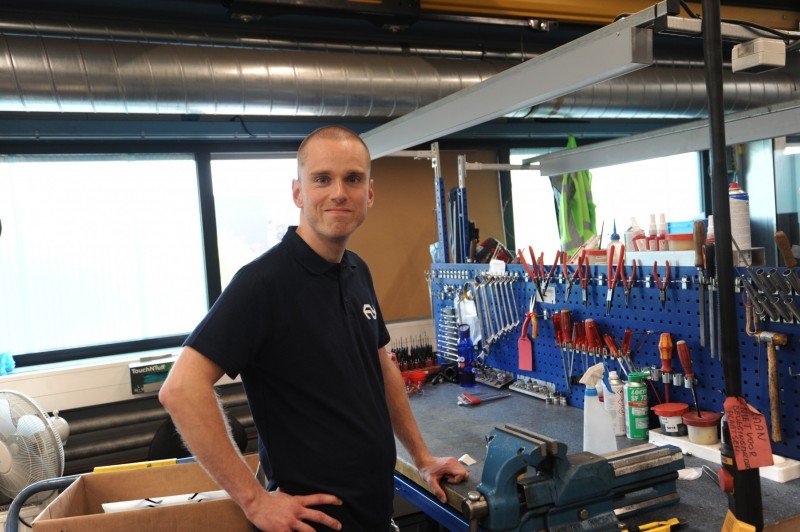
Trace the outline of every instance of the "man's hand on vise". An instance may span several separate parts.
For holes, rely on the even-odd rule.
[[[468,478],[468,473],[464,466],[453,457],[435,457],[431,456],[418,465],[418,469],[422,477],[429,485],[433,491],[434,495],[443,503],[447,503],[447,496],[439,483],[443,480],[450,483],[459,483]]]
[[[313,532],[314,528],[306,523],[311,522],[319,523],[335,530],[341,530],[341,524],[335,519],[322,512],[310,507],[320,505],[341,505],[342,501],[334,495],[322,494],[315,494],[303,496],[294,496],[278,491],[267,492],[262,490],[255,499],[248,504],[245,513],[248,520],[257,528],[264,532],[288,532],[292,531],[307,532]]]

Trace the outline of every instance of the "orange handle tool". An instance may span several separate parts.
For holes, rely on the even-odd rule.
[[[630,347],[632,339],[632,331],[630,328],[626,328],[624,332],[623,340],[622,345],[622,352],[623,356],[628,356],[630,353]]]
[[[572,323],[570,310],[565,309],[560,310],[560,315],[561,341],[565,344],[572,344]]]
[[[613,337],[609,334],[604,334],[603,339],[611,355],[615,357],[615,358],[619,357],[619,352],[617,346]]]
[[[790,242],[784,231],[777,231],[775,234],[775,241],[778,248],[787,267],[792,268],[797,267],[797,261],[792,254]]]
[[[693,227],[693,240],[695,255],[695,267],[704,269],[703,250],[703,246],[705,245],[707,237],[707,232],[705,224],[702,220],[695,220]]]
[[[685,375],[685,380],[689,383],[697,415],[700,419],[702,415],[697,399],[696,392],[694,386],[692,365],[691,358],[691,354],[688,346],[685,341],[681,340],[677,342],[677,350],[680,362],[683,367]]]
[[[562,345],[562,341],[563,335],[562,337],[561,320],[561,315],[556,312],[553,316],[553,322],[556,345],[560,347]]]
[[[601,343],[599,332],[596,324],[593,319],[590,318],[584,321],[585,327],[585,331],[586,341],[588,348],[595,351],[600,349],[602,344]]]
[[[582,322],[578,321],[573,323],[572,336],[572,341],[573,347],[577,350],[582,350],[584,342],[583,337],[584,337],[583,330],[584,327]]]
[[[691,381],[693,377],[693,372],[691,358],[691,354],[688,346],[684,340],[681,340],[677,342],[676,346],[679,359],[684,371],[685,379]]]
[[[673,344],[670,333],[661,333],[658,346],[662,365],[660,371],[663,373],[672,373],[671,360],[672,356]]]

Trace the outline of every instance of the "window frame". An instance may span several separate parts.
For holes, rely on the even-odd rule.
[[[277,158],[296,154],[299,142],[278,142],[265,146],[263,142],[236,141],[228,142],[158,142],[152,141],[132,142],[111,140],[100,143],[84,141],[68,142],[43,142],[34,144],[26,142],[0,142],[0,153],[7,155],[40,155],[61,156],[117,154],[129,155],[146,154],[181,153],[193,158],[196,165],[197,186],[200,207],[207,303],[209,310],[221,293],[221,284],[217,244],[216,219],[211,174],[211,160],[218,158]],[[175,335],[48,351],[14,354],[16,367],[26,367],[53,363],[75,361],[99,357],[176,347],[180,346],[191,331]]]

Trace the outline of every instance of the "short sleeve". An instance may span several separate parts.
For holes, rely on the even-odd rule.
[[[268,341],[271,321],[268,288],[266,283],[253,263],[241,269],[234,277],[204,318],[183,344],[193,348],[220,366],[230,378],[234,378],[246,368]]]

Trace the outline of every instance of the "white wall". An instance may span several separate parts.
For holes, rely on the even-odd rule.
[[[165,349],[99,358],[77,362],[66,362],[34,367],[19,368],[11,375],[0,377],[0,389],[11,389],[31,396],[47,411],[64,410],[127,400],[139,397],[132,394],[128,367],[130,363],[138,362],[144,357],[152,357],[162,355],[172,355],[174,360],[181,348],[177,348]],[[387,324],[392,338],[410,337],[425,334],[433,341],[433,323],[429,320],[412,320]],[[226,384],[234,381],[224,376],[218,384]]]

